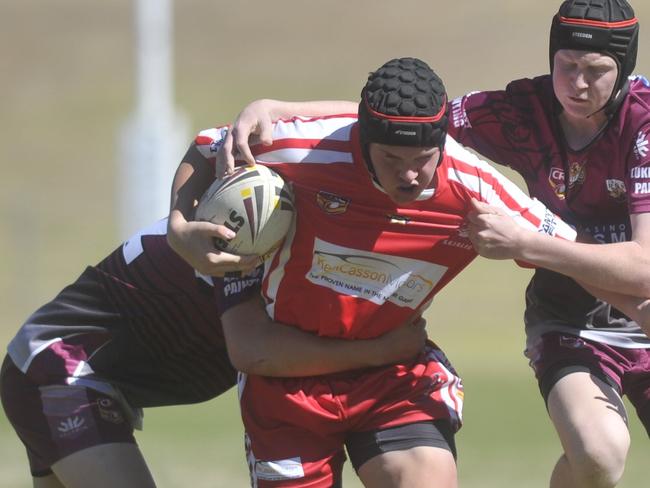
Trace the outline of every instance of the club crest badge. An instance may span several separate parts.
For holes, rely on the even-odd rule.
[[[318,206],[325,212],[329,214],[341,214],[346,211],[350,203],[350,199],[346,198],[326,192],[320,191],[316,196]]]
[[[626,188],[624,182],[620,180],[614,179],[606,179],[606,188],[609,196],[613,199],[619,201],[624,200],[626,196]]]

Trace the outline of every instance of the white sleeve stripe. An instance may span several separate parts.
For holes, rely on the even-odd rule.
[[[501,208],[510,216],[516,219],[519,225],[530,230],[537,230],[538,227],[522,216],[519,210],[512,209],[499,195],[491,184],[475,175],[460,172],[450,167],[448,174],[448,179],[458,183],[480,196],[479,199],[491,205],[497,206]],[[529,204],[533,201],[519,190],[515,193],[507,192],[509,197],[521,208],[528,208],[541,221],[543,216],[539,216]]]
[[[35,357],[48,348],[53,344],[62,341],[62,338],[58,337],[41,344],[40,346],[31,351],[28,357],[19,365],[20,361],[16,361],[18,354],[12,354],[13,350],[12,344],[14,341],[8,345],[8,350],[9,355],[14,362],[23,373],[27,373],[30,366]]]
[[[203,157],[207,159],[215,159],[216,154],[212,149],[212,143],[219,143],[225,135],[228,128],[226,126],[222,127],[211,128],[200,131],[195,140],[196,147]]]
[[[508,195],[521,207],[527,207],[530,197],[525,193],[514,183],[499,172],[488,163],[458,144],[453,138],[447,137],[445,149],[448,154],[459,161],[476,169],[478,173],[485,173],[498,182]],[[481,183],[477,176],[468,174],[458,170],[458,172],[474,180],[473,185],[470,189],[480,194]],[[494,187],[483,181],[492,192],[495,192]],[[456,179],[459,183],[464,184],[460,179]],[[486,199],[487,203],[491,203],[489,199]],[[483,195],[487,197],[491,195]]]
[[[508,180],[495,170],[489,171],[496,181],[505,191],[497,193],[493,186],[485,180],[475,175],[464,173],[457,169],[450,168],[448,172],[448,180],[457,182],[477,194],[486,203],[500,207],[522,227],[527,229],[545,233],[552,236],[557,236],[566,240],[575,241],[577,235],[575,230],[550,211],[542,202],[527,195],[513,183]],[[500,195],[504,195],[517,206],[519,210],[512,209],[513,205],[506,202]],[[539,223],[534,223],[525,214],[531,214]]]
[[[351,129],[357,118],[347,117],[337,117],[335,118],[322,118],[305,120],[298,118],[287,121],[278,121],[274,126],[273,135],[273,139],[293,138],[306,139],[326,139],[342,141],[349,141]]]
[[[295,148],[288,148],[263,153],[258,155],[256,159],[261,162],[290,162],[313,163],[353,163],[352,153],[344,152],[303,148],[305,149]]]

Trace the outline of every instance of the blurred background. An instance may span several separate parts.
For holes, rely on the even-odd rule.
[[[134,1],[89,2],[80,0],[0,0],[0,282],[0,345],[3,349],[27,315],[78,276],[86,265],[96,263],[127,237],[117,219],[125,191],[119,180],[118,135],[134,111],[136,96]],[[288,0],[262,1],[178,0],[174,4],[174,105],[187,130],[187,145],[198,130],[231,121],[245,103],[262,96],[292,100],[334,98],[356,100],[368,73],[392,57],[417,56],[425,60],[441,75],[452,97],[471,90],[500,88],[511,79],[548,72],[548,29],[558,1],[509,0],[442,2],[427,0],[330,0],[326,2]],[[460,485],[466,488],[517,487],[544,487],[560,449],[523,353],[523,290],[531,273],[508,262],[477,261],[436,298],[427,318],[429,334],[444,349],[464,378],[466,393],[465,425],[458,436]],[[202,405],[147,410],[144,431],[136,436],[160,487],[245,487],[248,479],[236,395],[232,392]],[[0,487],[31,487],[24,451],[4,417],[0,415]],[[646,487],[650,444],[631,410],[633,445],[622,488]],[[642,25],[637,73],[650,74],[650,51],[644,41],[650,21],[650,2],[635,0],[635,8]],[[361,486],[348,467],[345,486]],[[184,147],[173,158],[181,158]]]

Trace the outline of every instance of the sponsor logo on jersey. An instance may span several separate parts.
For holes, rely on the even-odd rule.
[[[296,457],[287,459],[271,461],[254,460],[254,471],[257,479],[273,481],[291,479],[298,479],[304,477],[304,471],[300,457]]]
[[[624,242],[629,240],[628,224],[624,223],[601,223],[585,227],[581,230],[592,236],[596,240],[601,243],[609,243]]]
[[[606,179],[606,189],[610,197],[618,201],[624,200],[626,196],[626,189],[625,184],[623,181],[615,179]]]
[[[631,180],[633,185],[632,192],[637,195],[650,193],[650,166],[639,166],[631,168],[630,173]],[[639,180],[647,180],[645,181],[637,181]]]
[[[259,266],[247,274],[242,276],[225,276],[223,279],[223,293],[224,297],[228,297],[239,294],[250,288],[261,284],[263,273],[263,266]]]
[[[650,166],[644,166],[640,167],[635,167],[631,169],[631,179],[635,180],[638,179],[650,179]]]
[[[448,268],[430,262],[371,252],[340,246],[316,239],[314,247],[314,254],[311,268],[305,277],[314,284],[335,290],[339,293],[364,299],[379,305],[390,302],[398,306],[416,309],[433,289]]]
[[[325,212],[329,214],[340,214],[346,211],[351,200],[328,192],[320,191],[316,196],[318,206]]]
[[[539,231],[541,233],[552,236],[555,235],[555,231],[557,226],[557,218],[550,210],[546,209],[544,215]]]
[[[458,230],[456,234],[444,239],[441,243],[445,245],[458,248],[469,251],[473,251],[473,246],[467,237],[469,237],[468,224],[465,222]]]
[[[641,160],[647,156],[649,151],[647,135],[644,131],[640,131],[637,135],[634,146],[633,151],[637,160]]]
[[[650,183],[648,182],[642,182],[644,183],[636,182],[638,183],[634,183],[634,188],[633,193],[638,195],[650,193]]]
[[[555,167],[551,167],[549,175],[549,182],[555,193],[558,198],[565,199],[567,190],[565,179],[565,172],[563,168]],[[569,178],[568,187],[570,189],[577,185],[581,185],[584,183],[586,176],[586,166],[585,162],[572,162],[569,166]]]
[[[88,428],[86,424],[84,419],[77,416],[69,417],[65,420],[60,422],[56,429],[60,433],[61,437],[73,436],[80,433]]]
[[[562,168],[552,167],[550,171],[549,178],[549,182],[555,193],[558,198],[565,199],[566,187],[564,180],[564,171]]]
[[[453,100],[451,104],[452,122],[455,127],[470,127],[470,123],[466,113],[464,109],[464,98],[460,97]],[[466,96],[469,96],[473,93],[471,93]]]

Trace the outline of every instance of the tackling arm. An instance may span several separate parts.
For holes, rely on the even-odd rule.
[[[470,217],[470,237],[476,249],[482,256],[494,259],[518,259],[568,276],[593,287],[607,291],[637,297],[650,297],[650,213],[631,215],[632,233],[632,241],[607,244],[598,244],[574,242],[558,239],[554,239],[539,233],[531,232],[516,225],[513,220],[500,209],[477,202],[474,211]]]
[[[325,338],[271,320],[264,309],[263,302],[258,295],[232,307],[223,313],[221,318],[228,351],[233,366],[238,370],[251,374],[282,377],[298,377],[327,374],[349,370],[395,363],[412,358],[421,351],[427,339],[424,320],[418,317],[411,322],[389,333],[374,339],[352,340]]]

